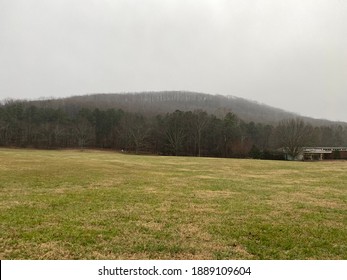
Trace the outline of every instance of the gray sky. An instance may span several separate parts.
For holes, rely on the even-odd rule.
[[[0,0],[0,98],[20,98],[59,97],[92,93],[108,93],[161,90],[186,90],[217,94],[229,94],[257,101],[307,116],[347,121],[347,1],[343,0]]]

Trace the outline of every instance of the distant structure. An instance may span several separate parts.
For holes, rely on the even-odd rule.
[[[295,158],[294,158],[287,154],[285,154],[285,159],[288,160],[324,160],[343,159],[347,159],[347,147],[303,147],[302,152]]]

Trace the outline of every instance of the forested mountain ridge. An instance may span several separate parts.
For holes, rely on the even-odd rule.
[[[30,101],[31,104],[40,107],[45,107],[57,109],[62,109],[65,111],[77,111],[81,108],[117,109],[121,109],[128,112],[137,113],[149,116],[174,112],[175,110],[186,111],[202,110],[219,117],[224,117],[228,112],[232,112],[245,121],[249,122],[251,121],[271,124],[275,124],[279,121],[297,117],[300,115],[253,101],[233,96],[214,95],[210,94],[185,91],[162,91],[160,92],[117,93],[103,94],[94,94],[70,97],[58,99],[50,99]],[[302,117],[305,121],[314,125],[323,125],[332,124],[333,122],[306,117]]]
[[[0,146],[9,147],[58,148],[96,148],[121,150],[134,152],[167,155],[213,156],[214,157],[246,157],[270,159],[283,159],[283,154],[277,151],[284,147],[294,155],[303,146],[347,146],[347,124],[326,121],[316,124],[293,114],[238,98],[186,92],[158,92],[156,93],[121,94],[109,94],[78,96],[67,98],[32,101],[16,100],[8,100],[0,105]],[[255,111],[254,107],[260,111],[256,114],[248,115]],[[266,115],[270,110],[273,115]],[[272,120],[264,121],[271,116]],[[275,116],[273,112],[277,113],[277,121]]]

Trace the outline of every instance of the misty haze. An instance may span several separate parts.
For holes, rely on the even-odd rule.
[[[306,116],[337,121],[347,121],[347,82],[345,78],[347,70],[347,59],[346,52],[347,38],[345,34],[347,2],[339,0],[298,0],[288,1],[266,0],[260,1],[226,0],[169,0],[123,1],[65,0],[53,1],[3,0],[0,4],[0,98],[21,98],[58,97],[87,94],[175,90],[184,90],[214,94],[231,95],[252,100]]]

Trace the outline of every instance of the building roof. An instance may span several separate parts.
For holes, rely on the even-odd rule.
[[[306,154],[330,154],[335,151],[347,151],[347,147],[304,147],[303,149],[303,153]]]

